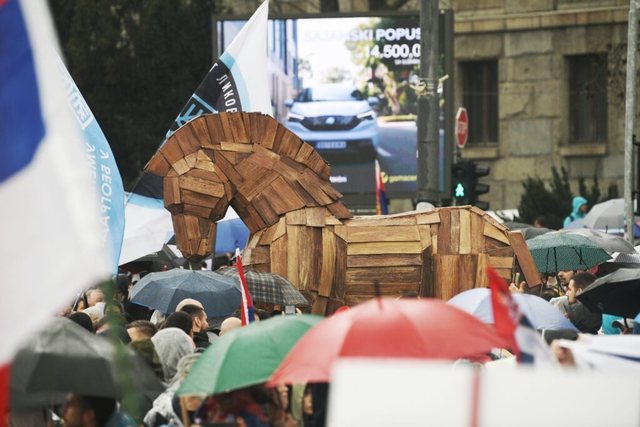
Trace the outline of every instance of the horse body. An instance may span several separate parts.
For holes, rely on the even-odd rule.
[[[147,164],[146,170],[163,177],[165,207],[172,213],[177,246],[188,259],[199,259],[208,255],[215,240],[215,223],[231,205],[252,232],[244,254],[244,263],[260,271],[269,271],[285,276],[301,290],[313,304],[313,313],[327,313],[344,304],[350,305],[377,295],[399,295],[406,291],[414,291],[426,296],[449,297],[463,289],[486,284],[484,270],[491,260],[487,252],[493,251],[493,259],[501,258],[498,266],[507,277],[513,264],[513,251],[509,249],[509,232],[476,207],[442,208],[427,212],[413,212],[397,215],[353,218],[340,200],[342,195],[331,186],[329,165],[314,149],[272,118],[258,113],[221,113],[200,116],[175,132]],[[445,272],[454,270],[456,274],[453,279]]]

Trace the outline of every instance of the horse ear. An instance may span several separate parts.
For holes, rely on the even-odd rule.
[[[171,164],[166,160],[162,154],[158,150],[154,155],[147,164],[144,169],[147,172],[149,172],[161,177],[165,177],[171,168]]]

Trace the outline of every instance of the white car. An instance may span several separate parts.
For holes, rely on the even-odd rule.
[[[303,89],[295,99],[285,101],[285,105],[290,109],[285,125],[302,139],[310,144],[321,153],[330,152],[334,155],[344,154],[352,159],[365,160],[370,160],[375,157],[378,145],[379,133],[376,115],[372,107],[378,104],[379,100],[375,97],[365,98],[361,92],[351,84],[324,84]]]

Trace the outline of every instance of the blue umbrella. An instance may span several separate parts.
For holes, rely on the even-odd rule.
[[[555,307],[547,301],[537,296],[528,294],[519,294],[517,293],[512,295],[521,312],[525,315],[536,329],[568,329],[577,330],[575,326]],[[493,313],[490,292],[489,288],[477,288],[465,291],[451,298],[448,303],[469,313],[485,323],[493,323]]]
[[[133,286],[131,302],[151,308],[166,314],[174,312],[178,303],[186,298],[192,298],[201,302],[208,316],[213,317],[221,317],[230,315],[240,306],[241,294],[239,284],[231,278],[211,271],[175,269],[166,271],[149,273]]]

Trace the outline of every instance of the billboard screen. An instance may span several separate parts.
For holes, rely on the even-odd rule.
[[[348,198],[355,196],[363,213],[375,206],[375,159],[379,162],[388,197],[415,197],[417,177],[416,157],[418,96],[414,87],[419,83],[420,41],[419,15],[275,19],[269,21],[269,68],[271,97],[275,117],[305,141],[311,144],[330,163],[332,170],[331,180],[336,189],[345,195],[348,206],[353,207]],[[217,51],[222,53],[245,22],[221,20],[216,23]]]

